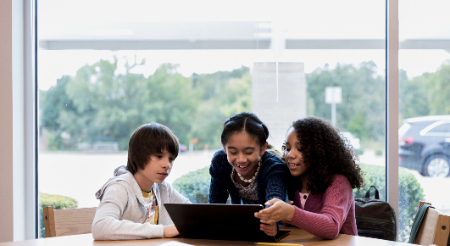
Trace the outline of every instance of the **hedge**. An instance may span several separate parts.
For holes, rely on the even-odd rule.
[[[399,232],[397,240],[402,242],[407,241],[413,221],[413,218],[416,213],[419,200],[424,200],[423,190],[414,175],[405,169],[399,167],[399,201],[398,230]],[[209,167],[206,167],[186,174],[174,181],[173,187],[192,202],[197,203],[206,203],[208,199],[209,188],[210,182]],[[355,198],[364,196],[368,188],[372,185],[376,186],[380,193],[380,199],[385,201],[385,167],[383,166],[360,164],[360,166],[364,173],[365,186],[359,190],[353,190]]]
[[[74,199],[69,197],[58,195],[54,195],[43,193],[39,193],[39,233],[41,238],[45,237],[45,230],[44,223],[43,208],[46,207],[51,206],[55,209],[68,209],[77,208],[78,206],[78,202]]]
[[[177,179],[173,183],[173,187],[179,192],[186,197],[192,202],[197,203],[207,203],[208,201],[209,188],[210,184],[210,180],[209,167],[204,167],[206,168],[199,169],[195,171],[190,172]]]

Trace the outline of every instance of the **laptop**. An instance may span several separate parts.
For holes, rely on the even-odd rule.
[[[269,236],[260,230],[260,220],[254,216],[254,213],[264,208],[263,205],[257,204],[198,204],[176,203],[164,203],[165,206],[181,237],[186,238],[205,239],[228,240],[266,242],[277,242],[289,234],[289,230],[280,230],[276,236]]]

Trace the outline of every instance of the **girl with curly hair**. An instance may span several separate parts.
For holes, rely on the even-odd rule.
[[[289,203],[274,198],[264,204],[269,207],[254,214],[263,223],[273,223],[281,220],[300,228],[314,235],[327,239],[335,239],[339,233],[357,235],[357,230],[355,216],[355,204],[352,189],[363,187],[363,181],[361,169],[354,161],[356,157],[348,141],[343,140],[336,129],[327,121],[313,117],[296,120],[288,130],[286,140],[283,146],[284,158],[292,176],[289,187],[289,199],[294,201]]]

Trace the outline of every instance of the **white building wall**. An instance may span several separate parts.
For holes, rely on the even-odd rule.
[[[285,135],[288,128],[295,120],[306,117],[306,104],[307,100],[306,93],[306,79],[304,71],[304,64],[300,62],[279,62],[278,65],[274,62],[259,62],[254,64],[252,72],[252,111],[268,126],[270,134],[268,142],[280,150],[285,139]],[[277,76],[278,78],[278,86],[277,83]]]

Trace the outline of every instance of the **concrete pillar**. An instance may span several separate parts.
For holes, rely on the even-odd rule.
[[[304,64],[300,62],[279,62],[278,65],[274,62],[258,62],[254,64],[252,71],[252,111],[268,126],[270,134],[268,141],[278,149],[280,149],[285,139],[285,135],[288,128],[295,120],[306,117],[307,114],[306,109],[307,96],[306,95],[306,79],[304,71]]]

